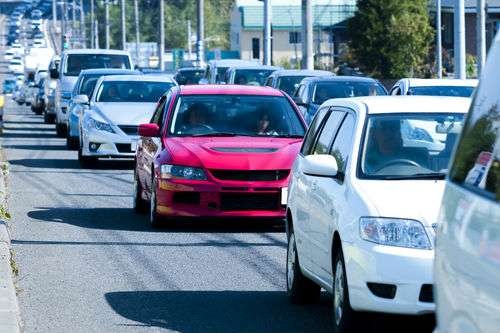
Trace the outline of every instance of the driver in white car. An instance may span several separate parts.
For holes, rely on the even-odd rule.
[[[428,163],[428,153],[425,148],[409,147],[403,147],[403,140],[401,132],[401,125],[399,120],[385,119],[380,119],[373,122],[373,126],[370,128],[372,140],[372,145],[366,149],[366,157],[365,172],[369,174],[375,174],[384,169],[392,166],[405,164],[417,167],[427,167]]]

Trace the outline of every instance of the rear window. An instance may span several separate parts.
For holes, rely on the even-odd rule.
[[[379,84],[375,82],[337,81],[339,82],[322,82],[317,84],[314,90],[313,101],[314,104],[321,104],[330,99],[335,98],[346,98],[362,96],[386,95],[387,94],[384,88]]]
[[[424,86],[422,87],[414,87],[410,88],[408,94],[411,95],[439,96],[465,97],[470,97],[474,91],[475,88],[470,86]]]
[[[110,102],[114,103],[129,102],[153,103],[158,101],[161,96],[171,88],[174,84],[170,82],[137,81],[136,81],[105,81],[100,86],[97,92],[96,102]]]
[[[95,54],[69,54],[65,64],[64,75],[69,76],[78,76],[82,70],[88,69],[105,68],[127,69],[131,69],[131,66],[128,55]]]

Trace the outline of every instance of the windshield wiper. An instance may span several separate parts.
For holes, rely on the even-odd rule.
[[[285,135],[273,135],[270,137],[283,138],[303,138],[303,136],[301,135],[287,134]]]
[[[393,175],[381,176],[381,179],[388,180],[408,180],[419,179],[440,180],[445,179],[446,175],[445,173],[436,172],[434,173],[419,173],[408,175]]]

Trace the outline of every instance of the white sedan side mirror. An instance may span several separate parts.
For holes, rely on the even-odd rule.
[[[89,104],[89,99],[87,95],[78,95],[74,97],[73,102],[77,104]]]
[[[336,159],[332,155],[324,154],[319,154],[317,155],[310,155],[306,156],[303,166],[303,172],[308,175],[322,177],[336,177],[338,174],[338,165]]]

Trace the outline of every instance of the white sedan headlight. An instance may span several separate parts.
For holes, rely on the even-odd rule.
[[[86,120],[86,124],[88,128],[90,128],[102,131],[106,131],[111,133],[115,133],[110,124],[93,119],[95,118],[88,117]]]
[[[383,245],[409,248],[420,249],[431,249],[431,244],[424,227],[419,221],[406,219],[375,217],[360,217],[360,235],[362,239],[379,244]]]
[[[205,173],[203,169],[194,167],[182,166],[173,165],[167,164],[162,164],[160,170],[162,179],[177,179],[200,180],[206,180],[207,178]]]

